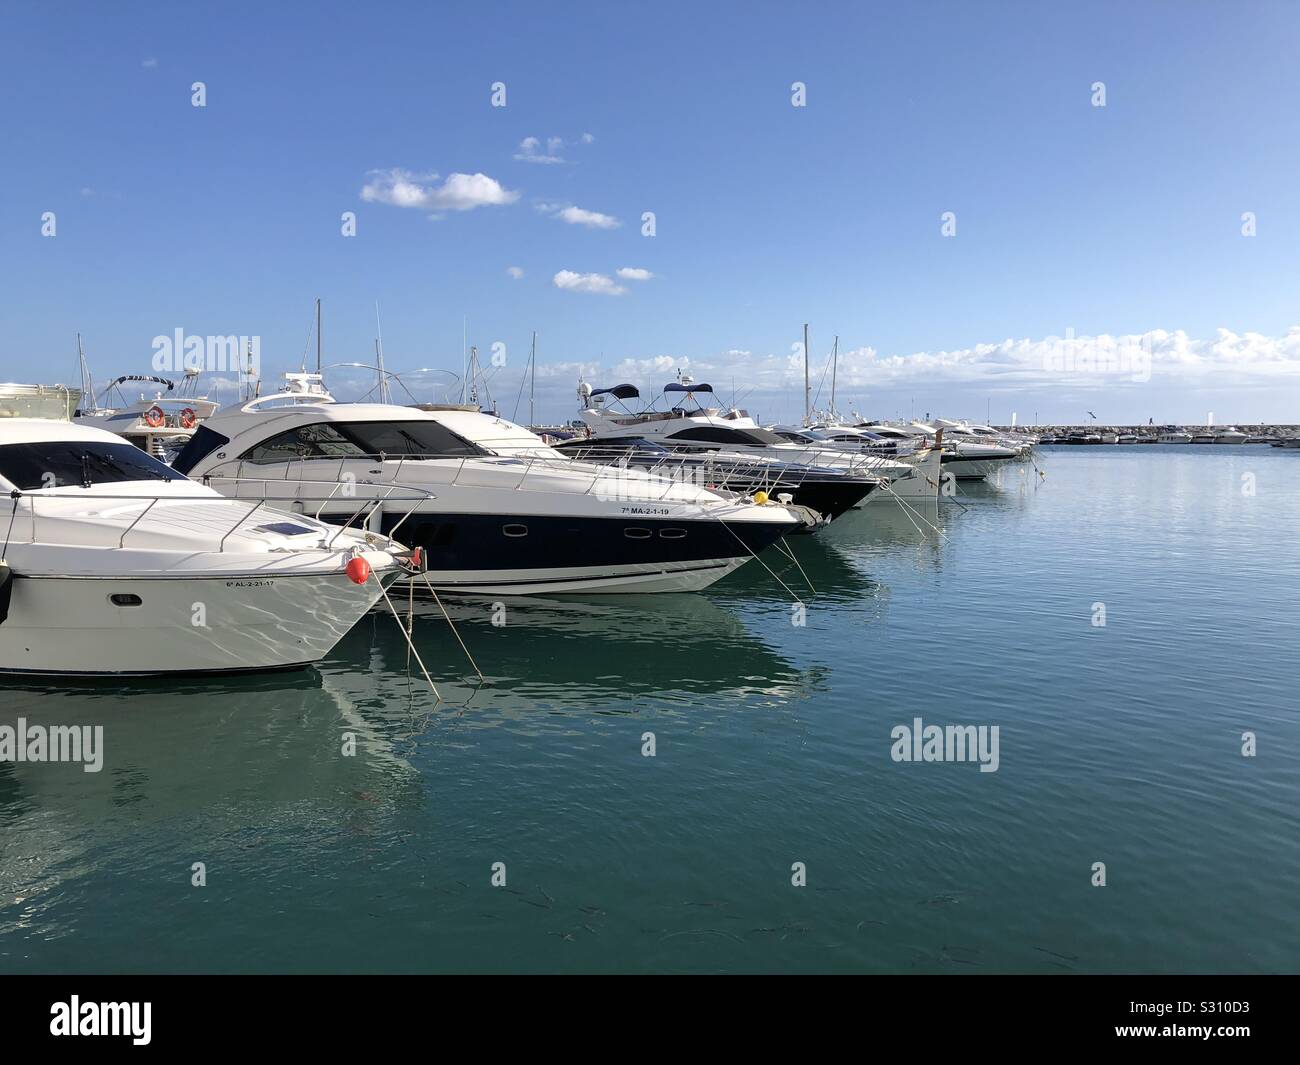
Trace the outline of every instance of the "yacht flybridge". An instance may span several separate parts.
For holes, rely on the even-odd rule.
[[[167,461],[173,458],[187,442],[201,422],[217,410],[219,404],[204,397],[193,394],[197,374],[189,374],[176,396],[174,382],[162,377],[131,375],[120,376],[107,386],[99,399],[76,411],[74,421],[79,424],[105,429],[114,433],[157,458]],[[152,397],[141,392],[138,399],[130,400],[121,389],[126,384],[154,385]],[[115,399],[117,405],[107,405]]]
[[[631,383],[593,390],[585,381],[579,384],[580,417],[598,442],[630,438],[644,439],[678,451],[713,452],[730,455],[761,456],[779,461],[840,469],[881,480],[892,494],[902,496],[916,494],[933,497],[938,487],[925,484],[914,465],[873,454],[792,441],[758,425],[745,410],[702,406],[698,396],[713,397],[713,387],[684,377],[663,387],[666,410],[656,410],[653,403],[637,413],[626,407],[627,401],[640,399],[640,391]],[[908,482],[921,482],[919,490]]]
[[[0,491],[5,512],[0,518],[0,672],[51,674],[142,674],[231,672],[304,666],[323,658],[405,570],[403,549],[383,536],[339,529],[304,515],[281,514],[258,502],[234,501],[190,480],[112,433],[66,422],[20,418],[0,420]]]
[[[174,464],[179,471],[237,498],[250,494],[244,479],[257,477],[258,489],[283,506],[333,522],[354,519],[381,534],[403,520],[388,501],[393,486],[408,486],[426,492],[400,530],[403,542],[427,549],[429,570],[419,578],[437,589],[476,594],[508,594],[691,590],[709,586],[803,523],[785,506],[663,478],[635,468],[587,465],[556,452],[537,436],[514,423],[461,406],[413,408],[384,404],[334,402],[315,374],[291,374],[285,391],[220,410],[201,427]]]

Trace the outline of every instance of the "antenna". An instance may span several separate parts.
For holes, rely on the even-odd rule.
[[[322,373],[322,347],[321,324],[321,299],[318,297],[316,301],[316,338],[317,344],[316,372],[318,375]]]

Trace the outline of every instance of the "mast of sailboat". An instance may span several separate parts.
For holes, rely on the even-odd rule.
[[[86,398],[88,398],[92,407],[98,410],[98,405],[94,393],[93,379],[88,368],[85,357],[81,333],[76,333],[79,358],[81,379],[83,394],[83,405]]]
[[[831,416],[833,420],[836,418],[836,405],[835,401],[837,368],[838,344],[838,336],[836,335],[834,339],[832,369],[832,383],[830,407]]]
[[[380,318],[379,303],[375,301],[377,334],[376,339],[376,356],[379,381],[379,395],[381,403],[389,403],[389,388],[385,371],[382,343],[382,326]]]
[[[809,369],[808,324],[804,323],[804,340],[803,344],[804,350],[805,390],[805,410],[803,424],[806,428],[811,422],[810,403],[811,399]]]
[[[461,403],[463,406],[466,402],[466,393],[469,371],[467,337],[467,316],[463,316],[463,327],[462,350],[463,371],[462,382]]]
[[[535,414],[535,365],[536,331],[533,331],[530,353],[530,395],[529,426],[536,425]]]

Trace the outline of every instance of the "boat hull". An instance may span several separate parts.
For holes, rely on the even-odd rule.
[[[895,459],[915,468],[915,475],[891,482],[888,488],[871,493],[863,504],[880,504],[898,500],[932,502],[938,499],[941,487],[941,465],[942,453],[934,449],[927,449],[914,455],[900,456]]]
[[[442,514],[420,511],[405,519],[385,514],[380,530],[425,551],[430,570],[413,583],[424,588],[426,579],[438,591],[488,595],[691,591],[706,588],[795,528],[786,521],[733,521],[650,517],[634,513],[625,518],[481,514]],[[345,521],[347,516],[335,515],[334,520]],[[635,505],[630,510],[654,509]]]
[[[995,474],[997,470],[1011,460],[1006,458],[985,459],[945,454],[942,461],[942,472],[945,476],[950,474],[958,481],[972,481],[983,480]]]
[[[304,667],[325,657],[349,629],[381,598],[380,577],[373,574],[364,586],[353,583],[344,572],[309,574],[127,577],[15,575],[8,617],[0,625],[0,672],[72,675],[149,675],[270,670]],[[139,605],[116,605],[112,596],[137,596]],[[383,574],[382,581],[389,584],[400,574],[394,567]]]

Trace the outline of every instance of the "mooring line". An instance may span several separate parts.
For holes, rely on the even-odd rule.
[[[442,698],[440,693],[429,675],[420,655],[414,644],[413,640],[383,585],[382,580],[375,573],[375,578],[379,583],[381,593],[389,606],[395,620],[407,643],[410,653],[413,654],[425,678],[431,689],[441,703]]]
[[[427,575],[427,570],[422,570],[421,574],[433,597],[471,665],[481,681],[485,684],[489,683],[481,671],[460,635],[456,626],[431,583]]]

